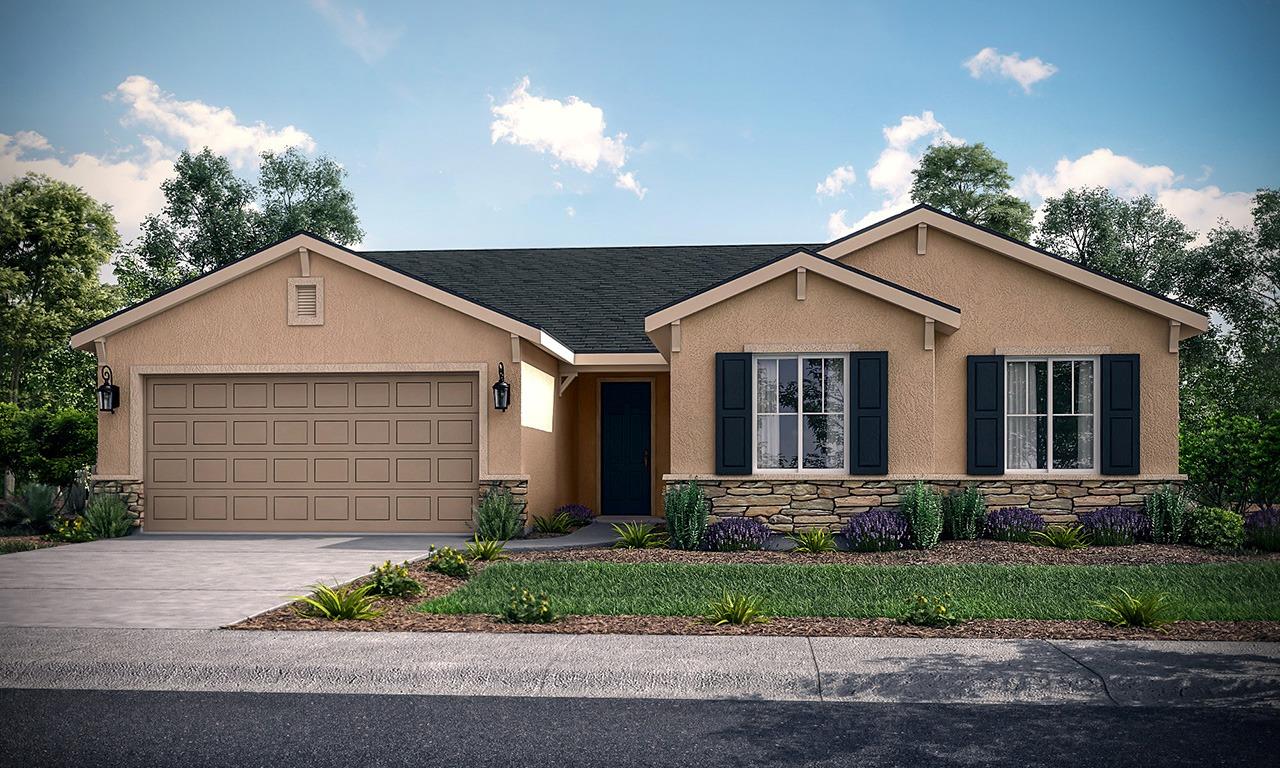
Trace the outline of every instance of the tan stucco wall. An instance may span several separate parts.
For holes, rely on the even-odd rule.
[[[965,472],[965,441],[966,355],[994,353],[997,348],[1037,348],[1060,350],[1106,347],[1113,354],[1141,354],[1142,435],[1141,459],[1143,475],[1177,473],[1178,355],[1168,352],[1169,321],[930,227],[925,255],[917,255],[917,238],[914,228],[847,255],[842,261],[957,306],[962,309],[963,327],[952,336],[937,335],[937,418],[934,423],[936,454],[935,474]],[[890,445],[900,440],[900,433],[891,426]],[[890,388],[898,387],[899,380],[891,377]]]
[[[807,277],[806,299],[797,301],[795,274],[783,276],[682,319],[682,350],[671,357],[671,423],[677,425],[671,440],[671,473],[678,475],[715,473],[714,370],[716,352],[742,352],[745,345],[789,345],[800,352],[818,343],[844,351],[888,351],[889,364],[889,472],[894,473],[928,473],[934,465],[933,352],[924,350],[923,320],[920,316],[811,272]]]
[[[505,414],[492,410],[486,382],[481,382],[483,406],[487,411],[488,475],[521,474],[520,366],[510,364],[511,346],[509,333],[314,253],[310,257],[311,275],[325,278],[325,323],[321,326],[287,326],[287,278],[301,275],[299,258],[289,256],[110,336],[106,343],[107,359],[121,388],[122,407],[113,414],[100,414],[98,475],[130,475],[130,393],[132,366],[195,365],[314,365],[422,363],[487,363],[494,378],[498,361],[507,361],[507,376],[513,387],[513,405]]]
[[[549,404],[552,410],[552,432],[526,426],[521,426],[521,439],[522,471],[529,476],[528,506],[531,516],[547,517],[559,506],[571,502],[575,486],[575,472],[578,466],[575,426],[577,414],[577,392],[571,387],[562,397],[558,392],[558,363],[551,355],[529,343],[522,341],[521,356],[523,365],[533,366],[556,380],[556,390]]]
[[[642,380],[651,382],[653,389],[653,469],[652,514],[660,516],[662,509],[663,475],[671,473],[671,376],[665,372],[629,372],[580,374],[569,387],[565,395],[576,394],[577,413],[574,431],[577,448],[576,471],[571,502],[582,503],[600,513],[600,438],[599,403],[600,385],[602,381]]]

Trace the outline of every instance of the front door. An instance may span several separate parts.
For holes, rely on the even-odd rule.
[[[652,461],[651,438],[651,382],[601,382],[601,514],[651,515],[651,469]]]

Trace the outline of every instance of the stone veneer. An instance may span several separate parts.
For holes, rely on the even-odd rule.
[[[505,479],[480,480],[480,498],[484,498],[488,494],[500,489],[505,489],[511,493],[513,502],[520,512],[523,520],[527,508],[528,478],[505,478]]]
[[[710,502],[713,521],[730,516],[749,516],[768,523],[775,531],[788,532],[798,528],[825,527],[837,530],[851,517],[877,506],[895,507],[899,505],[902,493],[917,481],[913,478],[858,479],[816,479],[762,478],[758,477],[695,479]],[[967,485],[974,485],[985,498],[988,509],[1007,507],[1030,507],[1051,522],[1074,522],[1079,513],[1105,506],[1143,506],[1145,498],[1168,483],[1178,489],[1184,483],[1181,478],[1144,478],[1137,479],[985,479],[962,478],[925,479],[925,483],[940,493],[948,493]],[[684,479],[666,478],[667,489],[689,481]]]
[[[138,517],[134,524],[140,526],[145,508],[143,481],[135,479],[101,479],[90,476],[89,489],[91,494],[106,494],[118,496],[124,500],[128,510]]]

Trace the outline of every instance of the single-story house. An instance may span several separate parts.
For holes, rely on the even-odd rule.
[[[1178,343],[1209,328],[1204,313],[926,206],[918,206],[835,241],[821,244],[357,252],[301,233],[80,330],[70,341],[111,370],[119,404],[101,413],[95,487],[125,495],[152,531],[415,532],[467,531],[476,500],[493,487],[509,488],[535,516],[576,501],[605,514],[661,514],[664,488],[690,479],[703,485],[717,516],[747,513],[782,529],[838,523],[875,505],[894,505],[905,485],[920,479],[942,488],[975,482],[993,505],[1022,505],[1065,518],[1087,507],[1137,503],[1165,482],[1178,483]],[[500,378],[510,403],[495,402]]]

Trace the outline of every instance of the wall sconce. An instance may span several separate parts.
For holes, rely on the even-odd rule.
[[[505,412],[510,407],[510,392],[511,388],[505,379],[505,371],[503,363],[498,363],[498,381],[492,386],[493,394],[493,403],[496,410]]]
[[[112,383],[112,372],[109,366],[103,365],[101,371],[102,383],[96,390],[98,399],[99,411],[113,413],[120,403],[120,388]]]

